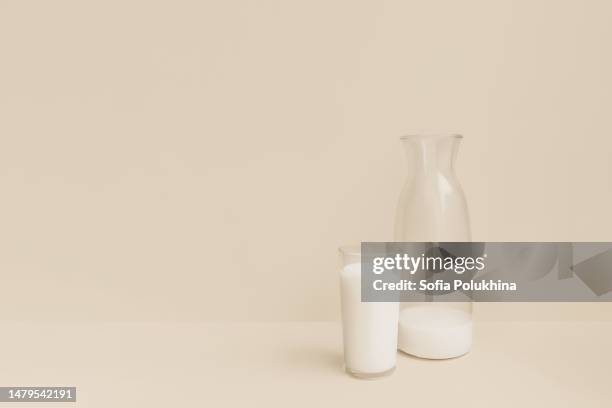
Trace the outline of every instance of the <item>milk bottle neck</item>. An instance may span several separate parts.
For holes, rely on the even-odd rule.
[[[449,177],[453,176],[454,164],[461,139],[461,135],[413,135],[409,136],[404,136],[401,140],[413,173],[420,176],[433,177],[443,175]]]

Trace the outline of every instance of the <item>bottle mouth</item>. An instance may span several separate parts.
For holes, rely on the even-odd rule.
[[[361,245],[359,244],[351,244],[349,245],[344,245],[338,248],[340,252],[344,255],[360,255],[361,253]]]
[[[407,134],[409,135],[404,135],[399,138],[403,141],[408,140],[421,140],[442,139],[448,138],[451,139],[462,139],[464,135],[458,134]]]

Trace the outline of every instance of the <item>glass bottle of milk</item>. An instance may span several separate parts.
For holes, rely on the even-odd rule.
[[[409,178],[402,191],[397,209],[394,238],[398,242],[466,242],[471,240],[469,217],[465,195],[454,173],[454,163],[462,137],[458,135],[410,135],[400,138],[409,162]],[[470,349],[472,342],[472,302],[434,302],[404,303],[400,312],[398,348],[407,353],[421,358],[436,359],[454,358],[467,353]]]

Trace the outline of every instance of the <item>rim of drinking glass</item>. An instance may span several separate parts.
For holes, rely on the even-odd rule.
[[[456,133],[451,133],[447,134],[409,134],[401,136],[400,135],[400,140],[426,139],[430,139],[451,138],[462,139],[464,136],[460,134]]]

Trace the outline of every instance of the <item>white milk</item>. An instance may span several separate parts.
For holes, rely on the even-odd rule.
[[[401,311],[399,321],[399,335],[398,346],[400,350],[415,356],[431,359],[443,359],[461,356],[469,351],[472,343],[472,320],[469,312],[443,305],[429,305],[410,306]]]
[[[341,300],[344,347],[344,357],[347,371],[355,375],[384,373],[394,368],[396,363],[398,330],[399,302],[361,302],[361,263],[353,263],[345,266],[341,272]]]

